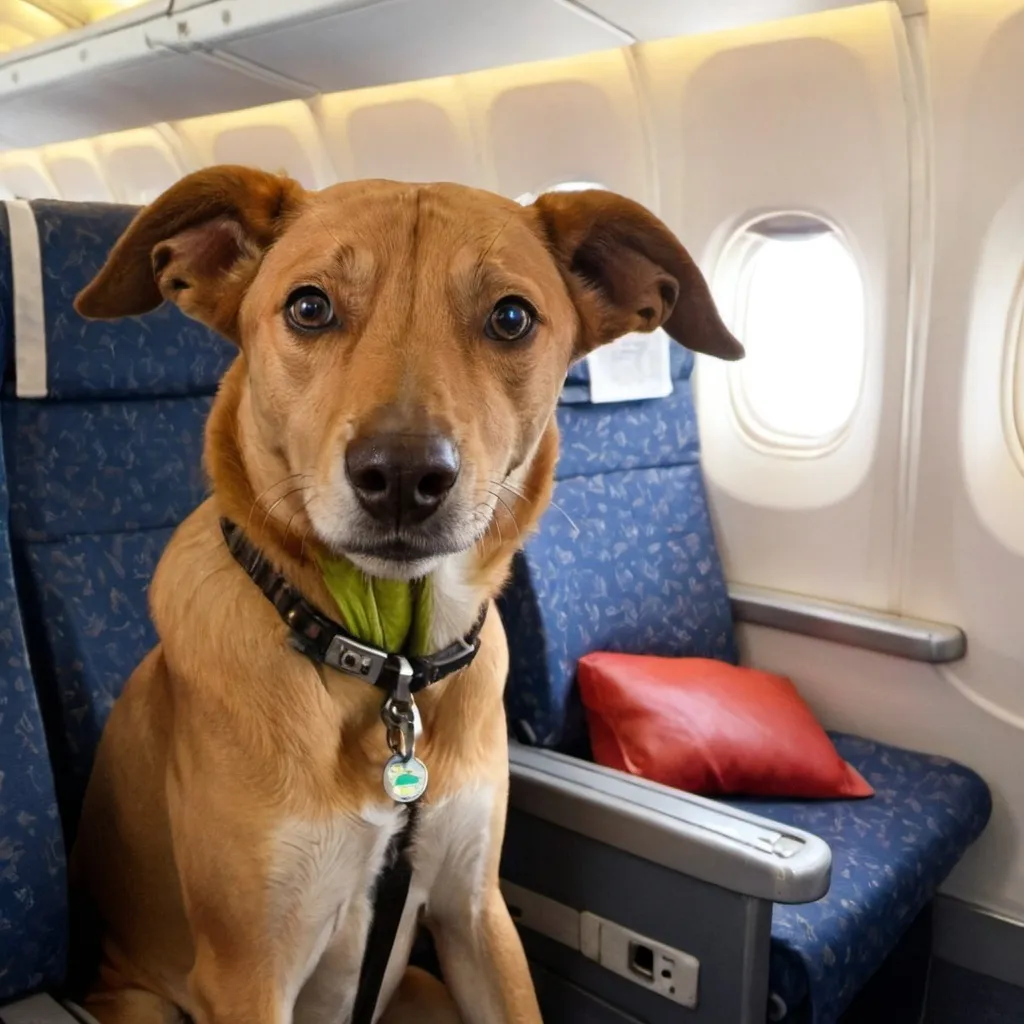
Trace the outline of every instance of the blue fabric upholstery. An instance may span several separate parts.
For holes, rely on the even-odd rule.
[[[510,645],[509,718],[520,740],[585,753],[582,716],[574,686],[576,663],[581,655],[596,650],[733,659],[735,652],[731,612],[708,511],[699,464],[699,445],[689,384],[690,358],[675,362],[675,394],[663,400],[617,405],[589,405],[583,376],[570,377],[559,413],[563,442],[555,499],[562,509],[550,509],[517,565],[501,605]],[[812,905],[774,908],[770,984],[789,1023],[832,1024],[879,966],[988,820],[992,803],[986,786],[975,774],[957,764],[848,737],[836,737],[840,751],[871,781],[878,794],[868,801],[743,803],[758,814],[814,832],[830,843],[835,859],[830,894]]]
[[[730,605],[715,542],[698,461],[697,433],[691,391],[692,356],[675,346],[673,394],[666,399],[625,404],[589,405],[578,368],[569,378],[557,415],[562,438],[553,507],[546,515],[543,526],[514,566],[512,583],[500,603],[510,630],[510,678],[508,711],[513,730],[523,741],[573,750],[580,744],[583,725],[573,686],[577,659],[592,649],[736,659]]]
[[[42,988],[61,983],[67,950],[65,853],[42,717],[31,675],[17,597],[7,530],[8,496],[5,465],[0,455],[0,1003]],[[4,209],[0,208],[0,366],[8,362],[12,337],[10,265]]]
[[[776,906],[773,913],[772,988],[788,1008],[787,1020],[834,1021],[882,962],[988,822],[992,806],[989,788],[976,773],[948,759],[915,753],[848,735],[831,734],[838,751],[877,789],[875,797],[865,801],[826,801],[810,803],[779,801],[727,801],[731,804],[815,834],[828,841],[833,853],[832,885],[827,897],[809,905]]]
[[[148,614],[145,589],[170,533],[206,495],[201,459],[204,423],[218,382],[234,355],[233,347],[166,304],[148,315],[110,323],[84,321],[72,308],[74,297],[93,277],[136,210],[130,207],[41,201],[32,204],[40,240],[46,332],[47,398],[28,401],[4,398],[2,413],[5,446],[11,475],[11,532],[24,577],[21,589],[34,671],[40,688],[57,696],[59,723],[59,790],[66,826],[72,834],[98,739],[112,704],[133,669],[156,639]]]

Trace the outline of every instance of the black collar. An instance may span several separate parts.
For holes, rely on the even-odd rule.
[[[349,675],[363,679],[403,699],[469,665],[480,647],[479,637],[487,612],[487,603],[483,605],[477,620],[468,634],[441,651],[428,656],[403,655],[382,650],[358,641],[337,623],[321,613],[273,567],[264,555],[245,536],[240,527],[226,519],[221,519],[221,528],[229,550],[239,564],[274,606],[291,631],[291,641],[294,647],[309,658]]]

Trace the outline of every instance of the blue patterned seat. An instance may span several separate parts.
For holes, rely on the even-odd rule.
[[[215,389],[235,350],[168,304],[144,317],[111,323],[84,321],[71,307],[76,293],[91,279],[136,210],[132,207],[40,201],[32,204],[38,231],[45,336],[33,341],[45,350],[45,398],[13,398],[8,380],[2,410],[5,452],[11,480],[11,527],[32,664],[40,691],[54,698],[58,793],[68,839],[72,837],[96,745],[112,704],[134,667],[155,641],[144,592],[170,533],[206,495],[201,456],[204,424]],[[19,332],[19,347],[34,343]]]
[[[563,440],[555,503],[517,564],[502,604],[511,653],[508,705],[510,722],[519,739],[588,757],[584,722],[574,682],[577,659],[587,652],[599,650],[736,659],[730,606],[705,497],[690,380],[692,357],[678,349],[673,361],[674,393],[667,399],[626,404],[590,405],[584,364],[571,374],[558,413]],[[833,1024],[875,973],[988,820],[992,802],[984,781],[961,765],[847,736],[836,736],[838,748],[871,782],[878,792],[870,801],[738,803],[754,812],[819,835],[833,848],[833,883],[826,897],[811,905],[774,907],[770,978],[772,1020]]]
[[[9,503],[5,464],[0,455],[0,1003],[62,983],[68,941],[65,852],[42,718],[31,674],[17,598],[7,526]],[[6,237],[6,213],[0,205],[0,357],[6,366],[12,350],[13,316],[9,252]]]

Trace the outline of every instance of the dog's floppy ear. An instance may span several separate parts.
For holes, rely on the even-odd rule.
[[[722,321],[702,273],[672,232],[643,206],[618,194],[601,190],[543,193],[533,204],[543,228],[544,235],[566,281],[582,322],[575,355],[579,356],[632,331],[652,331],[662,326],[670,336],[690,349],[731,361],[744,357],[744,350]]]
[[[237,342],[237,309],[263,255],[280,234],[289,213],[300,204],[304,189],[296,182],[284,177],[237,166],[216,166],[185,176],[137,215],[115,245],[100,272],[76,297],[75,308],[83,316],[94,319],[111,319],[142,314],[156,308],[165,299],[176,303],[183,311]]]

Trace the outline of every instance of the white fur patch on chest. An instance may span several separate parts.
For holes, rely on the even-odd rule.
[[[391,838],[405,821],[406,809],[382,804],[320,822],[289,821],[275,835],[275,857],[270,879],[271,925],[287,948],[287,976],[281,979],[284,998],[295,1005],[294,1024],[345,1024],[351,1011],[372,913],[372,892]],[[414,870],[410,892],[384,982],[379,1006],[386,1006],[405,970],[421,911],[447,918],[463,914],[472,916],[478,911],[491,844],[490,823],[494,793],[492,787],[476,787],[419,808],[416,831],[410,853]]]
[[[440,650],[468,633],[480,612],[481,592],[470,584],[472,552],[447,557],[432,574],[431,603],[432,618],[430,641],[431,650]]]

